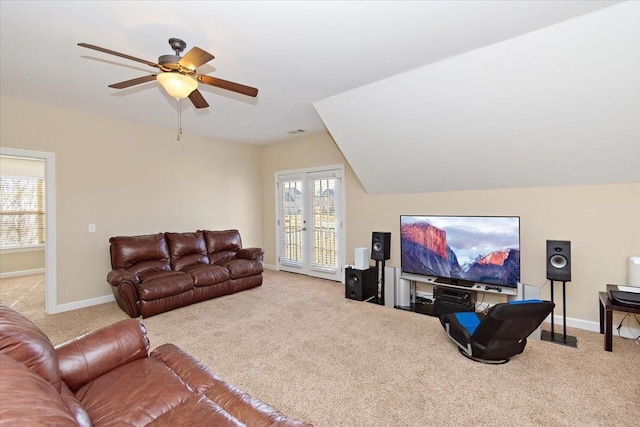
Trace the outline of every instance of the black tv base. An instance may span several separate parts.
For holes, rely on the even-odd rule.
[[[393,306],[397,309],[414,312],[431,316],[435,316],[434,311],[434,303],[429,299],[423,298],[418,296],[415,303],[411,303],[410,306]]]
[[[395,306],[395,308],[436,317],[439,317],[440,315],[458,312],[471,312],[475,311],[475,298],[468,303],[462,304],[452,302],[442,299],[433,300],[421,297],[417,297],[415,303],[411,303],[410,306]]]

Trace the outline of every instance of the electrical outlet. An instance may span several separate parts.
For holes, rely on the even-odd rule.
[[[95,233],[96,231],[96,224],[90,223],[92,224],[88,224],[88,232],[91,233]]]

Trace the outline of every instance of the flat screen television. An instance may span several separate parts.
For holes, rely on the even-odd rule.
[[[477,283],[493,286],[517,288],[517,284],[520,280],[520,218],[516,216],[442,216],[420,215],[400,215],[401,273],[406,273],[434,277],[436,282],[462,286],[472,286]]]

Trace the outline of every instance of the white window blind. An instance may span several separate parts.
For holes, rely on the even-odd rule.
[[[44,178],[38,177],[6,176],[0,176],[0,248],[19,247],[43,244],[45,240],[45,187]]]

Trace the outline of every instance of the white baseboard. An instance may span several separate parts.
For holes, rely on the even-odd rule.
[[[634,316],[629,319],[626,319],[619,331],[619,335],[625,338],[636,339],[640,334],[640,324],[636,322]],[[589,321],[580,319],[566,317],[566,326],[579,329],[595,332],[599,332],[600,328],[599,322]],[[613,312],[613,334],[617,336],[618,332],[617,327],[623,319],[626,313],[617,312]],[[554,315],[554,326],[557,331],[562,329],[563,325],[563,320],[562,315]],[[415,295],[425,298],[433,299],[433,295],[422,291],[417,291]],[[550,329],[550,316],[544,321],[547,329]]]
[[[38,274],[44,274],[46,269],[42,268],[38,268],[40,269],[35,269],[18,271],[14,271],[10,272],[0,273],[0,279],[23,276]]]
[[[115,297],[112,295],[107,295],[100,297],[94,298],[78,301],[70,303],[57,305],[56,309],[56,313],[59,313],[79,309],[112,302],[115,301]]]
[[[590,331],[599,332],[599,322],[588,321],[580,319],[566,317],[566,326]],[[563,319],[561,315],[554,315],[554,321],[555,327],[562,327],[563,323]],[[544,320],[550,324],[550,317]]]
[[[107,295],[105,296],[58,305],[55,313],[60,313],[115,301],[114,295]],[[595,332],[599,332],[599,323],[596,322],[566,317],[566,326]],[[640,335],[640,325],[636,326],[628,326],[628,321],[635,321],[632,319],[625,322],[620,330],[620,335],[626,338],[636,339]],[[614,327],[614,334],[617,334],[616,326],[622,319],[623,313],[614,313],[614,317],[613,321]],[[554,318],[555,327],[562,327],[563,317],[557,314]],[[45,271],[29,270],[23,274],[12,274],[16,276],[41,273]],[[276,270],[276,266],[269,264],[263,264],[265,269]],[[418,296],[432,298],[432,295],[421,292],[417,292]],[[544,321],[550,326],[550,317]]]
[[[83,300],[65,304],[61,304],[57,306],[56,313],[59,313],[78,309],[111,302],[115,301],[115,297],[112,295],[106,295],[106,296]],[[263,268],[271,270],[276,270],[275,266],[268,264],[263,264]]]
[[[566,326],[594,332],[600,332],[600,327],[599,322],[588,321],[580,319],[566,317]],[[619,335],[625,338],[636,339],[640,334],[640,325],[637,323],[633,324],[635,321],[633,317],[625,321],[620,329],[620,333]],[[618,334],[617,328],[625,314],[614,312],[613,323],[613,335],[617,336]],[[554,325],[556,332],[563,327],[563,319],[561,315],[556,315],[554,318]],[[550,329],[550,317],[545,320],[545,321]]]

